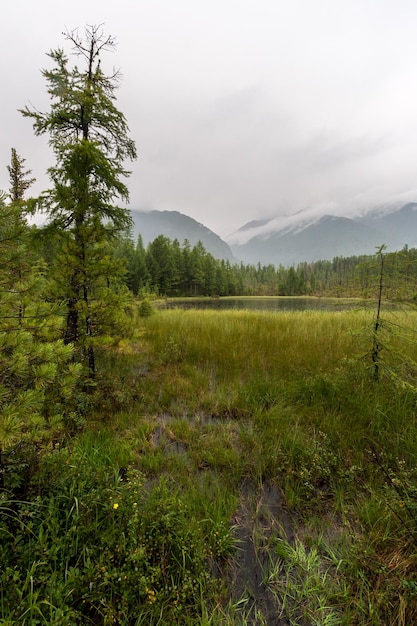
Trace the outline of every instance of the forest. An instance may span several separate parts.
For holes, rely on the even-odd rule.
[[[216,259],[205,250],[201,242],[192,248],[186,239],[182,244],[160,235],[144,249],[140,235],[135,245],[132,240],[123,239],[117,252],[126,262],[125,284],[134,295],[151,294],[164,297],[189,296],[299,296],[303,295],[337,297],[368,297],[372,295],[379,268],[376,249],[375,255],[354,256],[346,258],[340,257],[287,267],[270,265],[245,265]],[[405,247],[400,251],[385,253],[385,267],[384,284],[386,297],[399,301],[413,301],[415,297],[415,279],[417,275],[417,249]]]
[[[126,162],[137,158],[125,116],[116,108],[117,73],[105,74],[100,59],[116,45],[98,25],[64,33],[65,47],[49,52],[50,68],[42,71],[51,105],[45,113],[27,106],[20,113],[32,123],[35,136],[47,136],[55,159],[48,171],[51,187],[36,197],[29,196],[34,176],[14,147],[7,167],[11,187],[0,196],[0,542],[0,625],[239,626],[395,626],[417,623],[417,432],[416,249],[387,252],[383,244],[371,257],[338,258],[290,267],[252,266],[216,260],[203,247],[159,236],[146,247],[132,240],[129,210],[118,205],[128,201]],[[367,307],[346,311],[283,312],[163,310],[154,305],[158,298],[231,295],[293,295],[352,297],[367,301]],[[405,302],[408,306],[391,312],[388,301]],[[31,225],[33,215],[43,214],[43,226]]]

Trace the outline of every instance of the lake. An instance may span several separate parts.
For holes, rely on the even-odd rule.
[[[272,312],[287,311],[308,311],[312,310],[335,311],[349,310],[362,308],[376,306],[376,302],[357,299],[306,297],[298,297],[273,296],[269,297],[244,297],[204,298],[173,298],[158,302],[158,308],[169,309],[175,308],[188,309],[243,310],[272,311]]]

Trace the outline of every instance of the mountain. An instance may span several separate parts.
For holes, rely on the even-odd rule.
[[[386,243],[392,250],[401,248],[405,245],[412,247],[417,247],[417,203],[409,203],[394,211],[375,211],[367,213],[361,218],[361,222],[372,227],[376,227],[385,234],[386,240],[381,242]]]
[[[228,240],[234,256],[245,263],[257,263],[289,266],[303,261],[330,260],[337,256],[349,256],[375,253],[376,248],[385,243],[390,251],[401,249],[406,244],[412,247],[417,247],[417,203],[409,203],[393,211],[391,206],[386,209],[375,210],[353,218],[326,215],[315,219],[301,218],[295,222],[288,221],[280,225],[277,219],[260,222],[250,222],[234,233]]]
[[[314,222],[303,227],[254,236],[245,243],[240,245],[231,245],[233,254],[244,262],[252,264],[259,262],[263,264],[269,264],[289,266],[302,261],[310,262],[322,259],[331,259],[337,256],[349,256],[374,252],[374,241],[382,241],[375,228],[357,222],[349,218],[326,215]]]
[[[417,248],[417,202],[377,208],[351,218],[329,215],[314,218],[303,212],[282,218],[255,220],[248,222],[224,241],[216,234],[202,224],[177,211],[131,211],[134,224],[134,238],[140,233],[145,246],[161,234],[173,240],[177,239],[181,244],[188,238],[192,247],[200,240],[205,249],[216,258],[228,260],[232,263],[241,261],[248,264],[267,264],[290,266],[304,261],[331,260],[337,256],[346,257],[356,255],[373,254],[379,245],[386,244],[389,251],[399,250],[406,245]]]
[[[135,240],[140,233],[145,247],[157,237],[162,234],[167,237],[172,241],[176,239],[182,244],[187,238],[193,248],[200,240],[207,252],[211,253],[214,258],[228,260],[233,263],[237,262],[228,244],[212,231],[200,223],[189,217],[177,211],[147,211],[131,210],[132,219],[134,224],[133,229],[133,235]]]

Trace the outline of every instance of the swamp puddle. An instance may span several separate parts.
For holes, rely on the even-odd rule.
[[[268,480],[258,487],[251,481],[245,481],[242,485],[239,505],[232,521],[235,528],[234,532],[238,547],[236,555],[231,566],[230,578],[231,599],[234,604],[242,605],[248,626],[257,626],[261,624],[268,626],[286,626],[291,624],[282,615],[282,607],[267,585],[268,574],[277,562],[276,550],[274,550],[274,543],[281,538],[291,544],[294,540],[294,531],[293,522],[283,500],[282,494],[276,486]]]

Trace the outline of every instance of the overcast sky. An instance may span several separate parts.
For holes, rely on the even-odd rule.
[[[2,4],[1,81],[0,187],[7,190],[10,147],[15,147],[37,179],[33,194],[49,186],[44,171],[54,163],[45,139],[34,136],[30,120],[22,118],[17,109],[29,105],[45,111],[50,107],[40,69],[50,66],[46,52],[66,45],[61,31],[103,22],[105,31],[118,39],[117,51],[103,58],[103,67],[120,67],[123,75],[116,106],[126,115],[139,156],[129,180],[131,208],[177,210],[205,224],[223,237],[250,220],[305,211],[349,215],[375,205],[417,199],[417,0],[129,0],[22,0]]]

